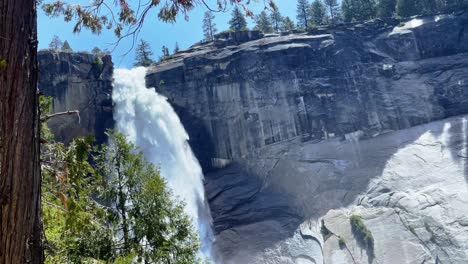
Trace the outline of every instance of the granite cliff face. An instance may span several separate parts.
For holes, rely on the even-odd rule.
[[[52,113],[62,112],[70,110],[79,110],[79,116],[75,115],[65,115],[54,117],[48,121],[48,125],[55,136],[57,140],[67,143],[77,136],[81,136],[94,135],[98,142],[102,143],[105,139],[104,133],[106,129],[113,127],[112,104],[112,84],[113,64],[110,56],[105,56],[98,58],[92,54],[80,53],[41,51],[38,57],[40,74],[39,75],[39,89],[44,95],[53,97]]]
[[[191,138],[190,142],[206,173],[206,189],[212,211],[218,246],[225,263],[466,263],[468,259],[468,176],[467,165],[468,124],[465,116],[468,112],[468,12],[457,14],[415,18],[402,24],[394,20],[380,20],[363,24],[344,25],[302,34],[260,36],[257,32],[220,34],[215,42],[197,45],[153,67],[147,75],[147,85],[167,97],[178,113]],[[365,244],[350,224],[351,215],[359,215],[374,239],[372,245]]]

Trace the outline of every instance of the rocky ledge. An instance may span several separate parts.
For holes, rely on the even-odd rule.
[[[54,117],[48,121],[48,125],[58,141],[67,143],[78,136],[94,135],[99,143],[105,142],[105,129],[113,127],[112,104],[112,83],[113,65],[111,56],[97,56],[86,53],[77,53],[46,51],[40,51],[38,55],[39,67],[39,89],[44,95],[53,97],[52,108],[53,113],[63,112],[71,110],[78,110],[80,115],[65,115]]]
[[[468,140],[468,124],[464,116],[449,118],[468,113],[468,12],[456,14],[418,17],[399,24],[392,20],[346,25],[299,34],[259,36],[250,32],[218,37],[217,41],[198,45],[175,55],[150,69],[147,76],[147,84],[167,97],[178,113],[190,136],[190,142],[206,173],[206,189],[212,211],[219,250],[226,263],[465,263],[468,257],[468,200],[466,147]],[[351,218],[360,220],[351,224]]]

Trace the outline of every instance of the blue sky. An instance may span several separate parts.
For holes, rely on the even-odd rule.
[[[148,17],[142,30],[139,37],[149,42],[157,59],[161,53],[161,48],[164,44],[172,51],[177,41],[181,49],[187,48],[203,38],[202,26],[203,14],[207,10],[205,6],[199,5],[188,14],[188,21],[185,20],[183,16],[179,16],[176,23],[170,24],[159,21],[155,12]],[[63,41],[67,39],[74,51],[88,51],[97,46],[103,50],[107,48],[112,49],[116,38],[112,31],[104,31],[99,35],[95,35],[86,30],[84,30],[77,35],[72,32],[74,24],[64,22],[62,18],[52,18],[48,17],[40,10],[38,14],[38,23],[39,49],[47,48],[53,36],[56,35]],[[126,39],[117,46],[112,54],[115,66],[119,68],[131,68],[134,60],[134,53],[133,49],[128,55],[123,56],[131,47],[131,39]],[[280,11],[284,16],[288,16],[295,21],[296,5],[296,0],[277,0],[276,3]],[[228,29],[228,24],[231,14],[231,9],[225,13],[217,13],[215,14],[218,31],[222,31]],[[264,7],[263,0],[253,0],[248,7],[257,15]],[[254,25],[252,19],[247,18],[251,27]],[[215,0],[207,1],[215,4]],[[81,2],[86,2],[83,0],[78,0]]]

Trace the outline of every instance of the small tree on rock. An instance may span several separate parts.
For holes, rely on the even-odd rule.
[[[376,16],[376,2],[373,0],[343,0],[341,9],[343,14],[343,18],[345,22],[359,21],[363,21],[371,19]]]
[[[293,21],[287,16],[288,17],[285,17],[282,23],[281,30],[285,32],[289,32],[293,30],[295,30],[295,25]]]
[[[269,17],[264,10],[258,15],[257,15],[255,19],[256,25],[253,29],[258,30],[264,33],[272,33],[274,30],[272,26],[272,24]]]
[[[326,17],[327,19],[326,12],[326,8],[322,1],[320,0],[316,0],[311,4],[310,8],[310,12],[311,20],[314,25],[322,25],[326,23]]]
[[[164,45],[163,45],[162,49],[162,53],[164,58],[169,57],[170,55],[169,49]]]
[[[94,47],[91,51],[92,54],[96,56],[101,56],[102,54],[102,52],[100,48],[96,47]]]
[[[205,41],[212,41],[214,40],[214,36],[217,32],[217,30],[216,25],[214,21],[215,17],[213,13],[209,11],[206,11],[204,15],[203,24],[203,29]]]
[[[377,5],[377,12],[378,16],[382,18],[387,17],[391,17],[395,15],[396,8],[396,4],[397,0],[379,0],[378,4]]]
[[[340,15],[339,11],[340,13],[338,2],[337,0],[324,0],[324,3],[326,7],[330,17],[330,22],[332,23],[336,23],[338,20]]]
[[[231,19],[229,22],[230,28],[231,30],[236,31],[247,30],[247,22],[244,15],[243,14],[240,9],[236,6],[233,10]]]
[[[303,29],[307,29],[310,25],[310,21],[309,2],[306,0],[298,0],[297,5],[297,20],[298,28]]]
[[[150,46],[148,42],[147,42],[142,39],[136,49],[136,56],[134,66],[142,66],[147,67],[149,66],[154,62],[152,58],[153,54],[153,53]]]
[[[284,21],[284,19],[278,9],[277,8],[273,10],[270,16],[270,19],[273,27],[276,32],[280,32],[281,30],[282,25]]]
[[[397,11],[397,15],[401,17],[409,17],[417,14],[418,12],[417,8],[416,1],[412,0],[397,0],[396,11]]]
[[[61,51],[67,52],[71,52],[73,51],[67,40],[66,39],[61,48]]]
[[[61,49],[63,45],[63,43],[57,35],[54,35],[50,43],[49,44],[49,49],[55,51],[57,51]]]
[[[180,50],[180,48],[177,41],[175,44],[174,51],[174,53],[178,53]]]

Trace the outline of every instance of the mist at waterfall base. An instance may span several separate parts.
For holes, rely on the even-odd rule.
[[[211,215],[205,198],[202,171],[198,161],[193,154],[187,141],[189,137],[178,117],[166,98],[156,93],[155,89],[147,89],[145,82],[146,68],[141,67],[130,70],[124,69],[117,69],[114,73],[114,87],[112,97],[115,105],[114,116],[117,130],[126,135],[128,140],[138,146],[147,160],[160,167],[162,176],[166,179],[175,196],[186,203],[185,211],[193,219],[193,225],[197,228],[201,244],[200,257],[214,262],[212,248],[214,238],[211,226]]]

